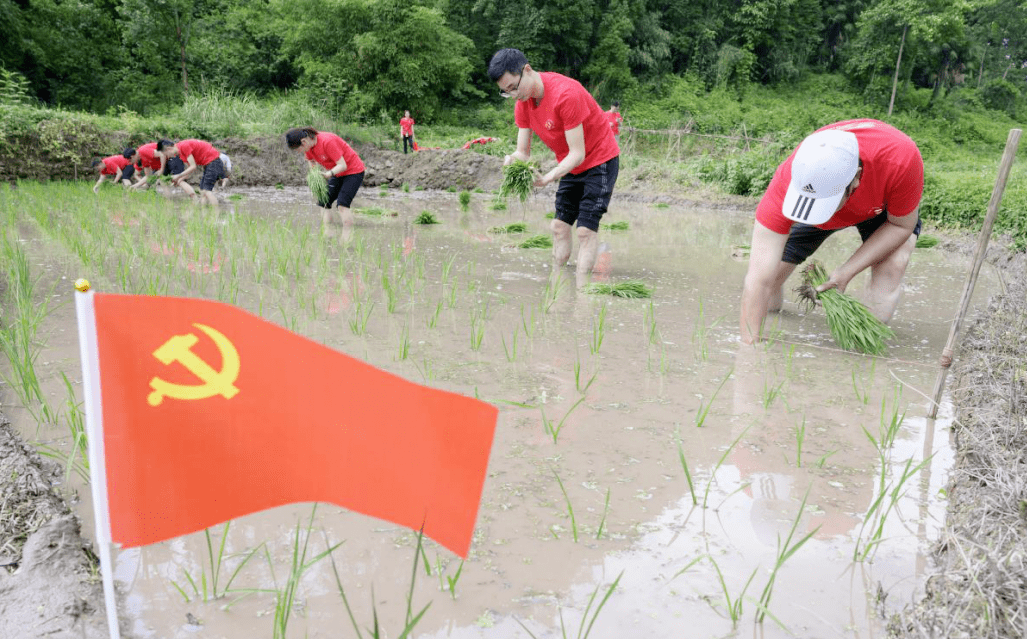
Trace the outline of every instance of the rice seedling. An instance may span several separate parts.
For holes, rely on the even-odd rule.
[[[433,212],[428,210],[424,210],[412,221],[416,224],[427,225],[439,224],[440,222]]]
[[[541,234],[537,234],[523,241],[516,246],[519,248],[529,249],[540,248],[552,248],[553,244],[552,237],[548,235]]]
[[[447,582],[448,590],[453,600],[456,600],[456,590],[457,584],[461,576],[465,561],[461,560],[456,572],[453,576],[446,575],[445,577]]]
[[[491,227],[488,231],[489,233],[500,234],[521,233],[527,231],[527,224],[523,222],[514,222],[504,225]]]
[[[366,333],[368,321],[374,306],[373,302],[366,304],[358,299],[354,305],[354,317],[349,319],[349,325],[354,335],[359,336]]]
[[[733,373],[733,367],[727,373],[721,381],[710,398],[709,402],[706,402],[700,397],[700,405],[695,419],[695,423],[698,428],[702,428],[714,401],[721,390]]]
[[[514,194],[523,204],[533,192],[535,178],[535,169],[530,163],[520,160],[515,160],[509,164],[503,167],[503,179],[498,196],[504,199]]]
[[[406,600],[407,604],[405,619],[405,625],[401,632],[397,635],[397,639],[405,639],[411,636],[415,627],[421,620],[433,602],[427,604],[415,614],[413,610],[413,594],[415,587],[419,560],[424,556],[423,545],[423,529],[418,533],[413,565],[411,581]],[[338,591],[341,597],[357,639],[365,639],[348,601],[333,554],[329,551],[328,555]],[[367,630],[369,639],[382,639],[389,636],[379,624],[373,585],[371,591],[372,625]],[[327,534],[324,542],[328,546]],[[336,544],[331,550],[336,548],[341,544]]]
[[[575,362],[574,370],[575,382],[575,386],[578,392],[584,395],[595,381],[599,372],[596,370],[584,385],[582,385],[582,374],[581,376],[582,369],[580,357]]]
[[[539,406],[545,432],[551,436],[555,445],[558,441],[559,435],[567,419],[576,408],[584,401],[585,397],[581,396],[564,415],[559,422],[555,424],[548,419],[545,414],[544,406]]]
[[[645,313],[644,323],[649,345],[654,345],[660,342],[661,338],[656,323],[654,302],[650,300]]]
[[[517,358],[518,344],[518,336],[519,330],[515,325],[510,345],[507,344],[504,336],[501,336],[503,346],[507,361],[511,363],[515,362]]]
[[[602,304],[599,312],[597,316],[593,317],[593,326],[592,339],[590,343],[590,349],[593,355],[597,355],[602,345],[605,335],[605,327],[608,308],[608,304]]]
[[[469,206],[471,201],[471,193],[465,190],[460,192],[458,198],[461,210],[465,212],[469,210]]]
[[[401,188],[404,193],[408,193],[410,192],[410,188],[409,184],[405,183],[404,183]]]
[[[386,213],[385,209],[377,207],[367,207],[365,208],[358,208],[354,209],[355,213],[370,217],[383,217]]]
[[[591,283],[584,287],[584,292],[591,294],[611,295],[611,296],[629,299],[652,298],[653,290],[640,281],[634,280],[629,281],[612,284],[604,283]]]
[[[694,483],[690,471],[684,452],[683,445],[680,434],[680,428],[679,426],[676,436],[676,443],[679,456],[679,461],[683,469],[690,493],[694,506],[698,505],[698,501],[696,496]]]
[[[409,354],[410,344],[409,331],[409,327],[404,326],[401,333],[399,349],[397,360],[402,361],[406,360]]]
[[[568,494],[559,476],[554,469],[550,469],[564,497],[566,507],[571,523],[573,542],[578,543],[578,531],[575,517],[572,505]]]
[[[544,218],[549,219],[555,219],[555,212],[546,212],[548,213],[544,214]]]
[[[618,585],[623,575],[624,571],[622,570],[606,590],[605,594],[596,607],[590,620],[589,614],[596,601],[601,585],[597,585],[590,598],[583,613],[576,639],[587,639],[601,611]],[[527,632],[532,639],[539,639],[527,626],[516,617],[513,617],[525,632]],[[562,639],[568,639],[567,631],[564,625],[562,609],[559,616],[561,625],[561,633]]]
[[[434,312],[429,317],[426,322],[429,329],[432,329],[436,327],[443,305],[442,300],[439,300],[436,305]]]
[[[470,325],[470,344],[472,351],[476,351],[480,350],[485,330],[485,314],[488,310],[475,309],[472,313]]]
[[[781,396],[783,392],[783,387],[787,381],[787,379],[781,381],[775,385],[765,377],[764,380],[764,386],[762,396],[762,404],[765,409],[769,409],[775,399]]]
[[[905,493],[907,483],[933,459],[933,454],[913,466],[913,458],[907,459],[898,477],[893,482],[885,483],[888,472],[888,464],[882,465],[878,495],[872,503],[862,523],[854,546],[853,561],[862,562],[873,558],[879,545],[884,541],[884,527],[889,516]],[[864,537],[867,525],[873,519],[873,523],[866,537]]]
[[[841,348],[873,355],[882,355],[886,349],[885,340],[893,338],[894,334],[890,328],[872,315],[865,306],[850,296],[833,289],[817,293],[816,288],[828,280],[828,273],[818,261],[813,261],[803,269],[803,283],[795,289],[799,296],[799,304],[809,311],[820,301],[826,313],[828,326],[835,341]]]
[[[669,208],[670,204],[663,202],[658,202],[653,205],[655,207],[653,208],[664,209]]]
[[[415,366],[425,382],[426,383],[436,380],[436,371],[431,361],[424,355],[420,364],[415,363]]]
[[[629,229],[629,223],[626,221],[617,221],[609,224],[605,223],[601,224],[601,228],[605,230],[616,231],[621,231]]]
[[[318,504],[314,503],[304,534],[302,529],[298,522],[294,538],[291,558],[290,569],[283,588],[276,590],[273,626],[273,639],[286,639],[286,631],[296,598],[300,580],[309,569],[324,558],[331,555],[341,544],[341,542],[327,547],[324,551],[314,556],[309,561],[307,557],[315,512]],[[303,540],[301,546],[301,536]]]
[[[492,199],[489,209],[498,211],[501,210],[506,210],[507,206],[506,201],[502,198],[497,196]]]
[[[759,611],[756,616],[757,623],[762,623],[767,615],[775,581],[778,573],[787,560],[793,556],[804,544],[818,532],[821,526],[818,526],[793,544],[792,541],[804,513],[809,494],[810,488],[808,487],[787,535],[783,543],[779,535],[777,541],[777,552],[774,566],[759,599]]]
[[[692,337],[692,341],[693,345],[696,350],[696,356],[699,361],[706,361],[709,355],[708,342],[708,335],[720,322],[723,318],[723,316],[717,318],[711,324],[707,325],[705,318],[705,306],[701,295],[698,302],[698,311]]]
[[[609,509],[610,495],[610,489],[608,488],[605,496],[603,513],[597,530],[596,536],[596,540],[600,539],[604,530],[605,524],[607,517]]]
[[[711,471],[710,478],[706,486],[702,507],[705,511],[707,507],[709,494],[716,477],[717,472],[727,458],[741,440],[747,433],[751,425],[746,427],[724,451]]]
[[[232,591],[231,585],[242,570],[264,545],[264,543],[242,554],[242,559],[228,576],[228,579],[223,588],[219,588],[222,570],[230,556],[225,553],[227,540],[231,519],[224,525],[216,554],[209,527],[204,530],[207,552],[208,565],[210,569],[209,590],[206,568],[201,566],[198,584],[189,571],[184,571],[187,582],[193,593],[193,597],[188,595],[182,585],[172,579],[171,583],[187,603],[194,597],[202,601],[208,601],[225,597]],[[255,592],[258,590],[246,589],[238,592]]]
[[[706,557],[713,566],[717,574],[719,583],[721,587],[724,600],[724,607],[732,623],[732,628],[737,627],[737,625],[743,615],[743,601],[747,591],[758,571],[758,567],[753,571],[736,597],[732,598],[731,594],[723,574],[716,561],[711,555],[706,555]],[[706,600],[716,611],[716,607],[711,599]]]
[[[931,248],[935,246],[939,243],[939,239],[937,237],[928,235],[921,234],[918,237],[915,244],[915,248]]]
[[[795,428],[796,450],[796,467],[801,468],[802,451],[806,433],[806,419],[804,414],[801,424]]]
[[[310,167],[307,174],[306,179],[308,187],[316,202],[321,206],[328,201],[328,183],[321,170],[314,167]]]

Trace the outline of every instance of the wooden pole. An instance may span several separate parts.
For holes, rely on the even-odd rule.
[[[935,419],[947,375],[952,362],[953,347],[963,319],[968,307],[986,252],[995,218],[999,209],[1007,180],[1017,149],[1022,129],[1010,129],[996,181],[976,248],[972,267],[968,274],[958,312],[953,322],[947,342],[939,362],[941,368],[934,387],[933,400],[928,410],[928,418]]]

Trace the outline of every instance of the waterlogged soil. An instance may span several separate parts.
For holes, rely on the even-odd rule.
[[[135,199],[99,210],[116,246],[135,240],[138,278],[153,260],[165,260],[175,280],[166,292],[224,299],[409,380],[497,403],[500,414],[471,553],[464,563],[429,540],[414,569],[416,536],[410,531],[323,503],[314,513],[310,556],[343,541],[330,560],[317,561],[303,576],[287,637],[348,637],[353,627],[339,585],[361,630],[379,620],[391,637],[403,631],[411,589],[414,613],[430,603],[413,637],[553,637],[588,627],[590,637],[721,637],[751,632],[762,601],[767,615],[755,633],[767,637],[862,637],[882,635],[885,617],[917,598],[928,570],[927,551],[944,523],[943,487],[953,458],[947,437],[953,409],[947,395],[938,420],[925,420],[926,403],[970,260],[964,255],[937,250],[915,251],[887,356],[873,359],[834,348],[821,311],[804,314],[790,301],[777,318],[776,340],[755,350],[739,345],[736,324],[752,213],[615,199],[605,222],[627,221],[628,231],[603,230],[595,282],[641,281],[655,290],[650,301],[585,294],[574,287],[572,266],[552,271],[548,250],[516,248],[522,238],[547,231],[551,198],[542,196],[497,212],[489,194],[476,194],[463,212],[454,193],[361,190],[356,227],[319,232],[320,214],[299,187],[237,189],[214,216],[174,202],[155,205],[181,219],[179,248],[169,248]],[[129,637],[248,637],[272,635],[276,590],[283,587],[297,533],[313,511],[308,503],[252,514],[210,531],[215,550],[227,533],[217,595],[204,533],[114,554],[122,632]],[[43,378],[80,378],[70,282],[85,273],[68,250],[27,220],[20,232],[44,291],[54,286],[38,370]],[[38,424],[4,392],[5,408],[23,439],[68,452],[67,427]],[[88,488],[75,472],[50,478],[90,538],[93,524]],[[303,275],[271,266],[273,244],[307,246],[316,254]],[[839,264],[859,242],[854,232],[836,234],[817,254],[828,266]],[[0,615],[7,636],[38,636],[32,611]],[[115,291],[132,276],[86,272],[99,290]],[[995,271],[985,266],[972,309],[1000,286]],[[523,220],[530,230],[523,234],[493,234],[491,227]],[[420,227],[412,219],[427,209],[442,223]],[[63,386],[55,381],[45,387],[55,403],[63,401]],[[891,423],[898,423],[892,445],[876,448]],[[398,293],[391,303],[381,280],[384,271]],[[224,593],[225,584],[248,555],[256,550]],[[903,483],[903,470],[923,464]],[[781,548],[796,548],[782,563]]]

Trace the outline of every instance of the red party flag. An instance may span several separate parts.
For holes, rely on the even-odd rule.
[[[127,547],[145,545],[207,528],[232,518],[289,503],[324,501],[418,530],[465,558],[469,550],[495,429],[497,408],[478,400],[412,383],[300,336],[235,307],[207,300],[89,293],[93,294],[98,362],[85,364],[98,366],[111,538]]]

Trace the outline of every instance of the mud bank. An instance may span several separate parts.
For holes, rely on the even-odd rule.
[[[973,322],[962,341],[954,376],[950,380],[958,412],[954,429],[956,459],[947,490],[949,501],[945,531],[933,547],[934,573],[926,582],[924,598],[892,619],[888,631],[894,637],[994,638],[1027,637],[1027,366],[1027,260],[1021,255],[1000,257],[997,261],[1003,263],[1007,292],[992,299],[987,312]]]

